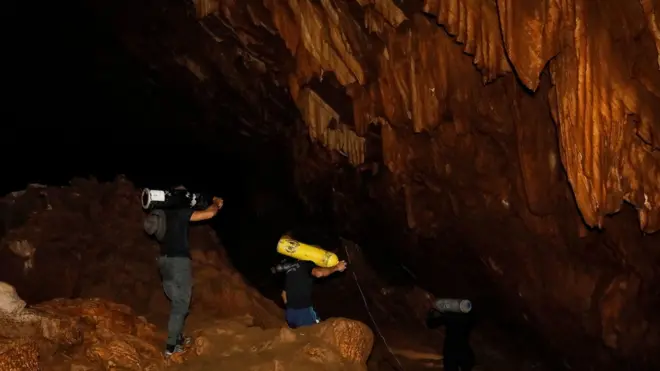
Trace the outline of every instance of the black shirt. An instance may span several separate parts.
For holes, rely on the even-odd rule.
[[[166,232],[162,242],[161,243],[161,255],[172,257],[190,257],[188,236],[190,219],[193,212],[193,210],[189,208],[183,209],[172,209],[164,210],[166,217]]]
[[[300,309],[312,307],[312,290],[314,281],[314,277],[312,275],[312,270],[315,266],[314,262],[306,261],[298,261],[286,272],[285,281],[285,288],[287,300],[287,308],[296,309]]]
[[[447,312],[443,313],[433,309],[427,314],[426,324],[428,328],[433,329],[437,328],[441,326],[446,326],[446,339],[450,339],[450,342],[468,343],[474,320],[472,313],[459,313]]]

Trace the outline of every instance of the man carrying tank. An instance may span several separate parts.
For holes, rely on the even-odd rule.
[[[196,211],[190,208],[184,208],[157,210],[151,214],[145,219],[144,226],[148,234],[155,235],[161,246],[158,264],[162,278],[164,291],[171,303],[171,309],[168,324],[168,334],[165,353],[166,357],[184,351],[184,345],[190,345],[191,339],[182,335],[186,317],[188,313],[192,296],[192,288],[193,282],[190,250],[188,236],[190,222],[204,221],[213,218],[223,206],[223,200],[215,196],[211,205],[204,210]],[[164,216],[166,228],[159,228],[158,218]],[[178,186],[177,190],[186,189],[182,186]]]
[[[473,313],[440,312],[435,308],[431,308],[427,314],[426,324],[429,329],[435,329],[442,326],[446,327],[443,351],[443,367],[445,371],[471,371],[475,365],[475,356],[470,344],[470,335],[473,325]]]
[[[281,295],[286,308],[285,317],[290,328],[295,328],[313,325],[320,321],[314,309],[312,298],[312,292],[315,279],[329,276],[336,272],[343,272],[347,265],[345,261],[339,261],[337,265],[327,268],[317,266],[314,262],[287,257],[281,267],[285,273],[284,282],[284,289]],[[340,240],[336,237],[336,233],[332,233],[333,229],[328,221],[321,221],[310,219],[306,219],[284,234],[298,241],[303,241],[312,246],[318,247],[322,246],[329,251],[336,250],[341,244]]]
[[[295,328],[312,325],[321,322],[315,312],[312,300],[312,291],[315,278],[319,278],[326,277],[336,272],[343,272],[347,265],[345,261],[341,261],[333,267],[318,267],[315,263],[308,261],[295,260],[294,263],[289,266],[285,276],[285,289],[282,293],[282,298],[286,306],[286,320],[290,328]]]

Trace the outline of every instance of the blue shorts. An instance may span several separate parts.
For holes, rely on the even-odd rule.
[[[310,326],[321,322],[312,306],[311,307],[298,309],[287,308],[285,313],[287,322],[290,328],[294,329],[299,327]]]

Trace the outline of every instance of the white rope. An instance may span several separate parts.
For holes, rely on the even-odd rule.
[[[385,338],[382,334],[376,322],[374,317],[371,312],[365,296],[357,277],[356,273],[352,270],[351,272],[353,276],[358,289],[360,293],[365,306],[365,308],[372,322],[377,333],[382,340],[389,352],[395,360],[399,366],[402,371],[405,371],[401,363],[387,342]],[[346,243],[343,243],[347,256],[349,264],[352,264]]]

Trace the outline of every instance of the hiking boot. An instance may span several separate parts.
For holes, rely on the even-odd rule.
[[[177,345],[182,346],[188,346],[192,344],[192,338],[187,336],[181,335],[180,335],[178,340],[177,341]]]
[[[178,345],[178,344],[173,346],[168,344],[164,353],[165,357],[167,358],[173,355],[173,354],[180,353],[184,352],[184,349],[182,345]]]

